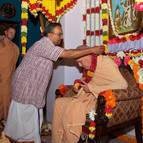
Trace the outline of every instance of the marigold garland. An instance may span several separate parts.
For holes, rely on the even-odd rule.
[[[137,83],[139,88],[142,90],[143,90],[143,58],[142,54],[141,56],[135,56],[135,57],[127,55],[125,52],[121,51],[115,54],[117,55],[114,57],[112,58],[114,58],[114,62],[119,66],[122,64],[126,65],[125,66],[129,65],[133,72],[134,77]]]
[[[90,80],[91,82],[92,77],[93,78],[96,67],[97,57],[94,53],[92,56],[90,68],[87,70],[88,69],[83,69],[83,73],[82,80],[86,82],[87,84]],[[81,83],[82,83],[80,79],[76,79],[78,80],[75,80],[74,84],[74,88],[77,90],[79,90],[81,87]]]
[[[96,132],[96,123],[95,119],[97,114],[96,113],[93,109],[92,111],[91,111],[87,114],[86,115],[86,120],[85,125],[82,126],[82,134],[87,136],[87,138],[90,138],[88,139],[93,140],[95,138]],[[106,101],[105,110],[105,114],[108,118],[109,120],[112,116],[112,111],[114,107],[115,109],[116,103],[116,97],[112,94],[112,90],[108,90],[106,91],[105,91],[99,94],[101,95],[98,96],[104,96]]]
[[[59,20],[60,17],[64,14],[76,4],[77,0],[65,0],[58,3],[58,1],[54,0],[29,0],[29,9],[32,14],[36,17],[38,14],[38,12],[42,12],[49,21],[55,21]]]
[[[21,15],[21,37],[22,51],[22,55],[25,55],[26,54],[26,50],[27,38],[27,29],[28,15],[28,0],[22,0],[21,7],[22,10]]]
[[[107,0],[102,0],[101,3],[101,7],[102,13],[101,18],[102,16],[102,23],[103,37],[103,44],[105,47],[105,52],[109,51],[108,50],[107,45],[107,43],[109,39],[109,31],[108,33],[109,29],[108,26],[109,28],[108,24],[109,22],[108,21],[109,17],[108,12],[108,7]]]

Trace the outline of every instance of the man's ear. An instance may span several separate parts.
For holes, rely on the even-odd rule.
[[[47,37],[51,37],[52,35],[52,33],[47,33]]]

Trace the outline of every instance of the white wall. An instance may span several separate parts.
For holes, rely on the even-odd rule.
[[[82,17],[84,5],[84,1],[82,0],[78,0],[77,5],[63,16],[61,20],[62,28],[63,26],[64,38],[64,45],[65,49],[72,49],[82,44],[83,36],[83,26]],[[78,69],[75,66],[75,61],[67,60],[65,60],[64,64],[69,66],[59,66],[54,70],[53,75],[50,86],[49,87],[47,98],[47,107],[46,105],[47,113],[47,121],[50,122],[52,121],[53,105],[54,105],[55,97],[55,90],[58,86],[58,85],[62,83],[69,84],[73,84],[74,80],[81,77],[79,76],[81,76]]]

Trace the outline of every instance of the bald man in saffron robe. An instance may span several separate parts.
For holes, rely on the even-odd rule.
[[[77,143],[80,137],[82,131],[82,127],[85,123],[86,118],[86,114],[90,112],[91,110],[95,110],[95,106],[98,94],[103,91],[111,89],[126,89],[128,85],[126,81],[123,77],[119,71],[118,67],[114,62],[114,61],[107,56],[102,56],[102,55],[97,57],[97,63],[95,71],[93,76],[91,80],[87,83],[83,82],[81,87],[76,95],[72,97],[67,97],[57,98],[55,102],[53,119],[52,126],[52,143]],[[84,68],[88,69],[91,64],[91,55],[88,55],[77,60],[78,63]]]
[[[3,35],[0,36],[0,120],[6,120],[7,118],[8,111],[11,99],[11,81],[13,72],[15,71],[17,59],[18,59],[19,51],[18,47],[12,41],[12,40],[15,36],[16,31],[14,27],[10,26],[9,26],[5,28]]]

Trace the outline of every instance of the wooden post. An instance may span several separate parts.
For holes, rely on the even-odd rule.
[[[40,25],[41,34],[43,35],[44,31],[45,33],[45,28],[44,24],[43,17],[42,13],[39,13],[39,17]]]

